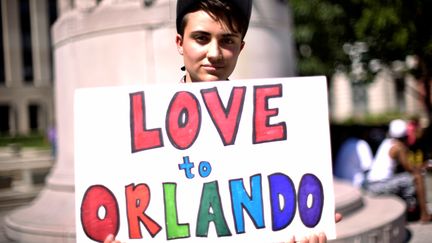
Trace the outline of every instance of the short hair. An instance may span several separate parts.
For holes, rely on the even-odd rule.
[[[243,39],[246,34],[248,28],[251,12],[252,0],[239,0],[235,1],[221,0],[178,0],[177,5],[177,12],[176,23],[177,33],[183,36],[187,21],[185,17],[188,13],[195,12],[201,10],[209,14],[214,20],[226,23],[226,25],[231,31],[240,33]]]

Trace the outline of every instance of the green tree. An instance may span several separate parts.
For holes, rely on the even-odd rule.
[[[432,14],[428,13],[432,8],[432,0],[412,0],[408,1],[400,0],[386,1],[366,0],[313,0],[309,1],[291,0],[290,3],[293,11],[295,31],[294,37],[297,44],[299,60],[298,71],[300,75],[309,75],[324,74],[330,77],[340,65],[345,66],[349,63],[349,59],[342,49],[343,44],[358,41],[364,42],[369,46],[367,59],[378,59],[389,67],[394,60],[405,60],[408,54],[418,57],[418,66],[413,72],[418,81],[424,86],[424,94],[416,93],[423,101],[430,119],[432,121],[431,81],[432,77]]]
[[[294,38],[297,46],[298,54],[298,73],[301,75],[325,75],[330,77],[337,66],[348,61],[348,57],[343,53],[342,48],[343,43],[342,40],[346,40],[347,28],[345,21],[346,18],[343,6],[334,2],[325,0],[313,0],[309,1],[299,0],[289,0],[291,6],[294,18]]]
[[[429,13],[432,8],[432,0],[415,0],[407,1],[401,0],[385,1],[363,0],[352,0],[361,10],[360,15],[356,17],[354,28],[356,38],[365,41],[369,46],[369,54],[374,57],[389,63],[395,60],[405,60],[407,55],[415,55],[418,59],[418,67],[413,72],[418,81],[424,86],[424,94],[417,93],[422,99],[430,119],[432,122],[432,105],[430,87],[432,76],[432,28],[430,24],[432,23],[432,15]]]

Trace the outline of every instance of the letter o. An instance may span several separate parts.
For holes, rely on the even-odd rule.
[[[201,161],[199,165],[199,175],[203,178],[205,178],[209,176],[212,170],[211,164],[209,162],[205,161]]]
[[[195,141],[198,135],[200,129],[201,123],[201,111],[199,103],[195,96],[191,93],[185,91],[181,91],[176,93],[171,102],[168,108],[166,119],[166,128],[168,137],[171,143],[177,148],[183,150],[189,148]]]
[[[84,231],[87,236],[94,241],[103,242],[106,237],[110,234],[117,235],[119,228],[119,212],[118,205],[116,199],[114,195],[109,189],[104,186],[100,185],[93,185],[87,189],[84,195],[81,206],[81,223]],[[99,210],[102,206],[106,212],[105,216],[102,220],[98,214]]]
[[[304,174],[300,182],[300,185],[298,191],[298,204],[300,217],[304,225],[310,228],[315,227],[319,222],[321,218],[324,200],[323,188],[321,183],[319,179],[315,175],[311,174]],[[312,197],[312,204],[309,208],[308,203],[308,197],[310,194]]]

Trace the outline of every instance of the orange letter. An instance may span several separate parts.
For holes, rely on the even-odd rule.
[[[152,237],[156,236],[160,232],[161,228],[155,221],[145,214],[145,212],[149,204],[150,200],[150,190],[146,184],[139,184],[135,187],[133,184],[126,186],[126,196],[127,212],[129,231],[129,237],[132,239],[141,239],[142,236],[139,223],[142,222]]]

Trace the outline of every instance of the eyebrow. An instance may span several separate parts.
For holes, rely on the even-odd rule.
[[[224,37],[236,37],[241,38],[241,34],[239,33],[228,33],[226,34],[221,35]]]
[[[236,37],[241,38],[241,34],[239,33],[226,33],[221,35],[223,36],[221,37]],[[193,31],[189,34],[191,35],[200,34],[209,36],[211,35],[210,33],[205,31],[197,30],[198,31]]]
[[[205,35],[209,35],[211,34],[205,31],[196,30],[198,31],[194,31],[190,32],[190,35],[200,34]]]

